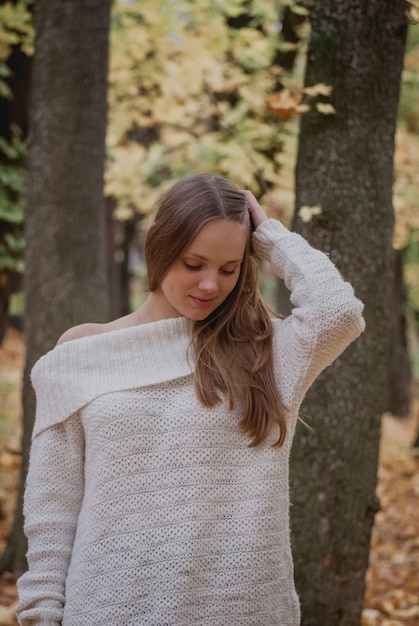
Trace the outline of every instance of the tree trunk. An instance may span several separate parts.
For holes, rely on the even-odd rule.
[[[108,305],[105,256],[105,213],[103,195],[103,181],[105,150],[108,41],[111,0],[69,0],[58,2],[37,0],[35,12],[36,35],[29,130],[30,134],[28,161],[28,193],[26,218],[25,287],[25,335],[27,351],[23,393],[24,428],[21,485],[13,529],[0,565],[0,569],[19,572],[24,569],[26,544],[22,529],[22,500],[35,407],[35,398],[30,384],[29,373],[38,358],[53,347],[62,332],[74,324],[86,321],[105,321],[108,316]]]
[[[391,351],[388,386],[389,392],[389,400],[387,410],[395,416],[402,418],[409,417],[412,395],[412,371],[408,341],[406,313],[407,300],[403,274],[403,255],[401,250],[394,250],[394,278],[391,304],[389,308],[391,319]]]
[[[296,199],[295,228],[315,246],[326,251],[365,305],[366,332],[315,382],[302,406],[301,415],[313,430],[299,424],[291,459],[292,529],[296,584],[302,601],[302,626],[360,626],[372,524],[378,505],[375,495],[381,416],[387,406],[387,398],[391,327],[389,311],[390,293],[393,283],[393,259],[392,238],[393,218],[392,195],[394,140],[407,22],[407,3],[400,0],[369,0],[323,0],[313,4],[311,16],[312,30],[307,57],[305,86],[324,83],[333,87],[331,101],[337,113],[333,115],[322,115],[314,106],[302,119],[296,170]],[[300,207],[321,206],[321,213],[304,222],[299,215]]]

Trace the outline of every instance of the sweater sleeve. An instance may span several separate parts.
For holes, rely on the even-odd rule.
[[[33,439],[24,501],[25,531],[28,541],[28,570],[18,581],[18,602],[16,610],[20,626],[60,626],[63,614],[65,582],[69,565],[83,493],[84,477],[84,436],[79,412],[64,421],[43,431]]]
[[[291,232],[277,220],[270,219],[263,222],[253,234],[253,243],[255,251],[262,259],[269,260],[275,273],[284,280],[286,287],[291,291],[292,313],[284,320],[278,320],[274,338],[275,359],[283,402],[294,409],[298,408],[306,392],[319,373],[334,361],[357,336],[364,330],[365,324],[362,314],[363,304],[355,297],[353,289],[343,278],[325,253],[315,249],[301,236]]]

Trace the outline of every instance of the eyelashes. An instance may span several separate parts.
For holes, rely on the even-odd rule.
[[[194,265],[190,264],[185,261],[184,260],[184,265],[186,269],[192,272],[197,272],[201,270],[203,266],[199,265]],[[235,274],[237,270],[236,269],[232,270],[225,270],[221,269],[220,271],[223,275],[228,276]]]

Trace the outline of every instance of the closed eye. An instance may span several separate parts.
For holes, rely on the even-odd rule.
[[[191,271],[196,271],[200,270],[202,266],[200,265],[192,265],[186,262],[184,262],[185,268]]]
[[[186,269],[193,272],[194,271],[200,271],[203,267],[201,264],[195,265],[186,261],[184,261],[184,265]],[[237,268],[231,269],[233,270],[221,269],[219,270],[222,275],[229,276],[234,274],[237,272]]]

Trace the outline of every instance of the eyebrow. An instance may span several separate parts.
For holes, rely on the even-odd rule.
[[[206,257],[199,254],[193,253],[188,253],[184,255],[196,258],[201,260],[205,261],[209,260]],[[227,261],[222,265],[234,264],[241,263],[243,262],[243,259],[239,259],[235,260],[231,260]]]

